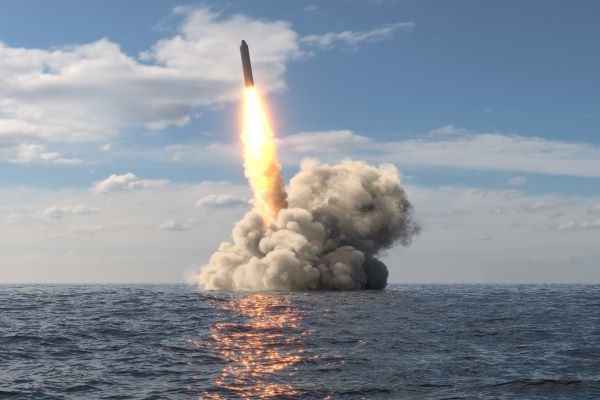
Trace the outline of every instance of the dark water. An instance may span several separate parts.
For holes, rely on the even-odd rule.
[[[0,399],[194,399],[198,398],[439,399],[600,399],[600,286],[393,286],[384,291],[244,294],[203,293],[186,286],[96,286],[0,285]]]

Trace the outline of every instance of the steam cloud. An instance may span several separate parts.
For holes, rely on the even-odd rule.
[[[272,224],[265,230],[261,216],[256,210],[249,211],[233,228],[233,243],[223,243],[191,281],[208,290],[253,290],[366,289],[380,289],[386,286],[388,274],[386,265],[375,256],[380,252],[398,242],[406,246],[421,229],[413,218],[412,207],[401,186],[397,169],[388,163],[375,168],[361,161],[346,161],[336,165],[330,165],[304,160],[300,171],[290,182],[287,208],[280,210]]]

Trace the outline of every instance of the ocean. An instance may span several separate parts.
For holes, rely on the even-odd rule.
[[[358,399],[600,399],[600,285],[392,285],[382,291],[337,291],[241,293],[206,292],[184,285],[0,285],[0,399],[235,399],[239,398]]]

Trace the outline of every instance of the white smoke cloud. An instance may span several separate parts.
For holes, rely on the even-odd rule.
[[[304,161],[300,172],[290,182],[288,202],[289,207],[280,211],[274,223],[265,232],[261,216],[254,210],[249,212],[234,226],[232,243],[222,243],[207,265],[203,266],[190,280],[207,290],[286,290],[382,288],[386,286],[388,273],[386,266],[376,257],[379,251],[390,247],[397,242],[407,246],[421,229],[412,216],[412,207],[401,186],[398,172],[394,166],[385,163],[377,168],[359,161],[348,161],[335,165],[319,164],[313,161]]]

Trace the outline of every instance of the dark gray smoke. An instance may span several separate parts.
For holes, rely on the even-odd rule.
[[[256,290],[363,289],[379,289],[386,286],[388,274],[387,267],[376,257],[379,252],[398,242],[406,247],[421,229],[413,218],[411,204],[401,186],[397,169],[388,163],[375,168],[361,161],[346,161],[336,165],[319,164],[313,161],[303,161],[301,170],[290,182],[288,193],[289,207],[280,211],[272,226],[265,231],[261,217],[255,210],[249,212],[234,226],[232,243],[222,243],[217,251],[191,280],[206,290]]]

